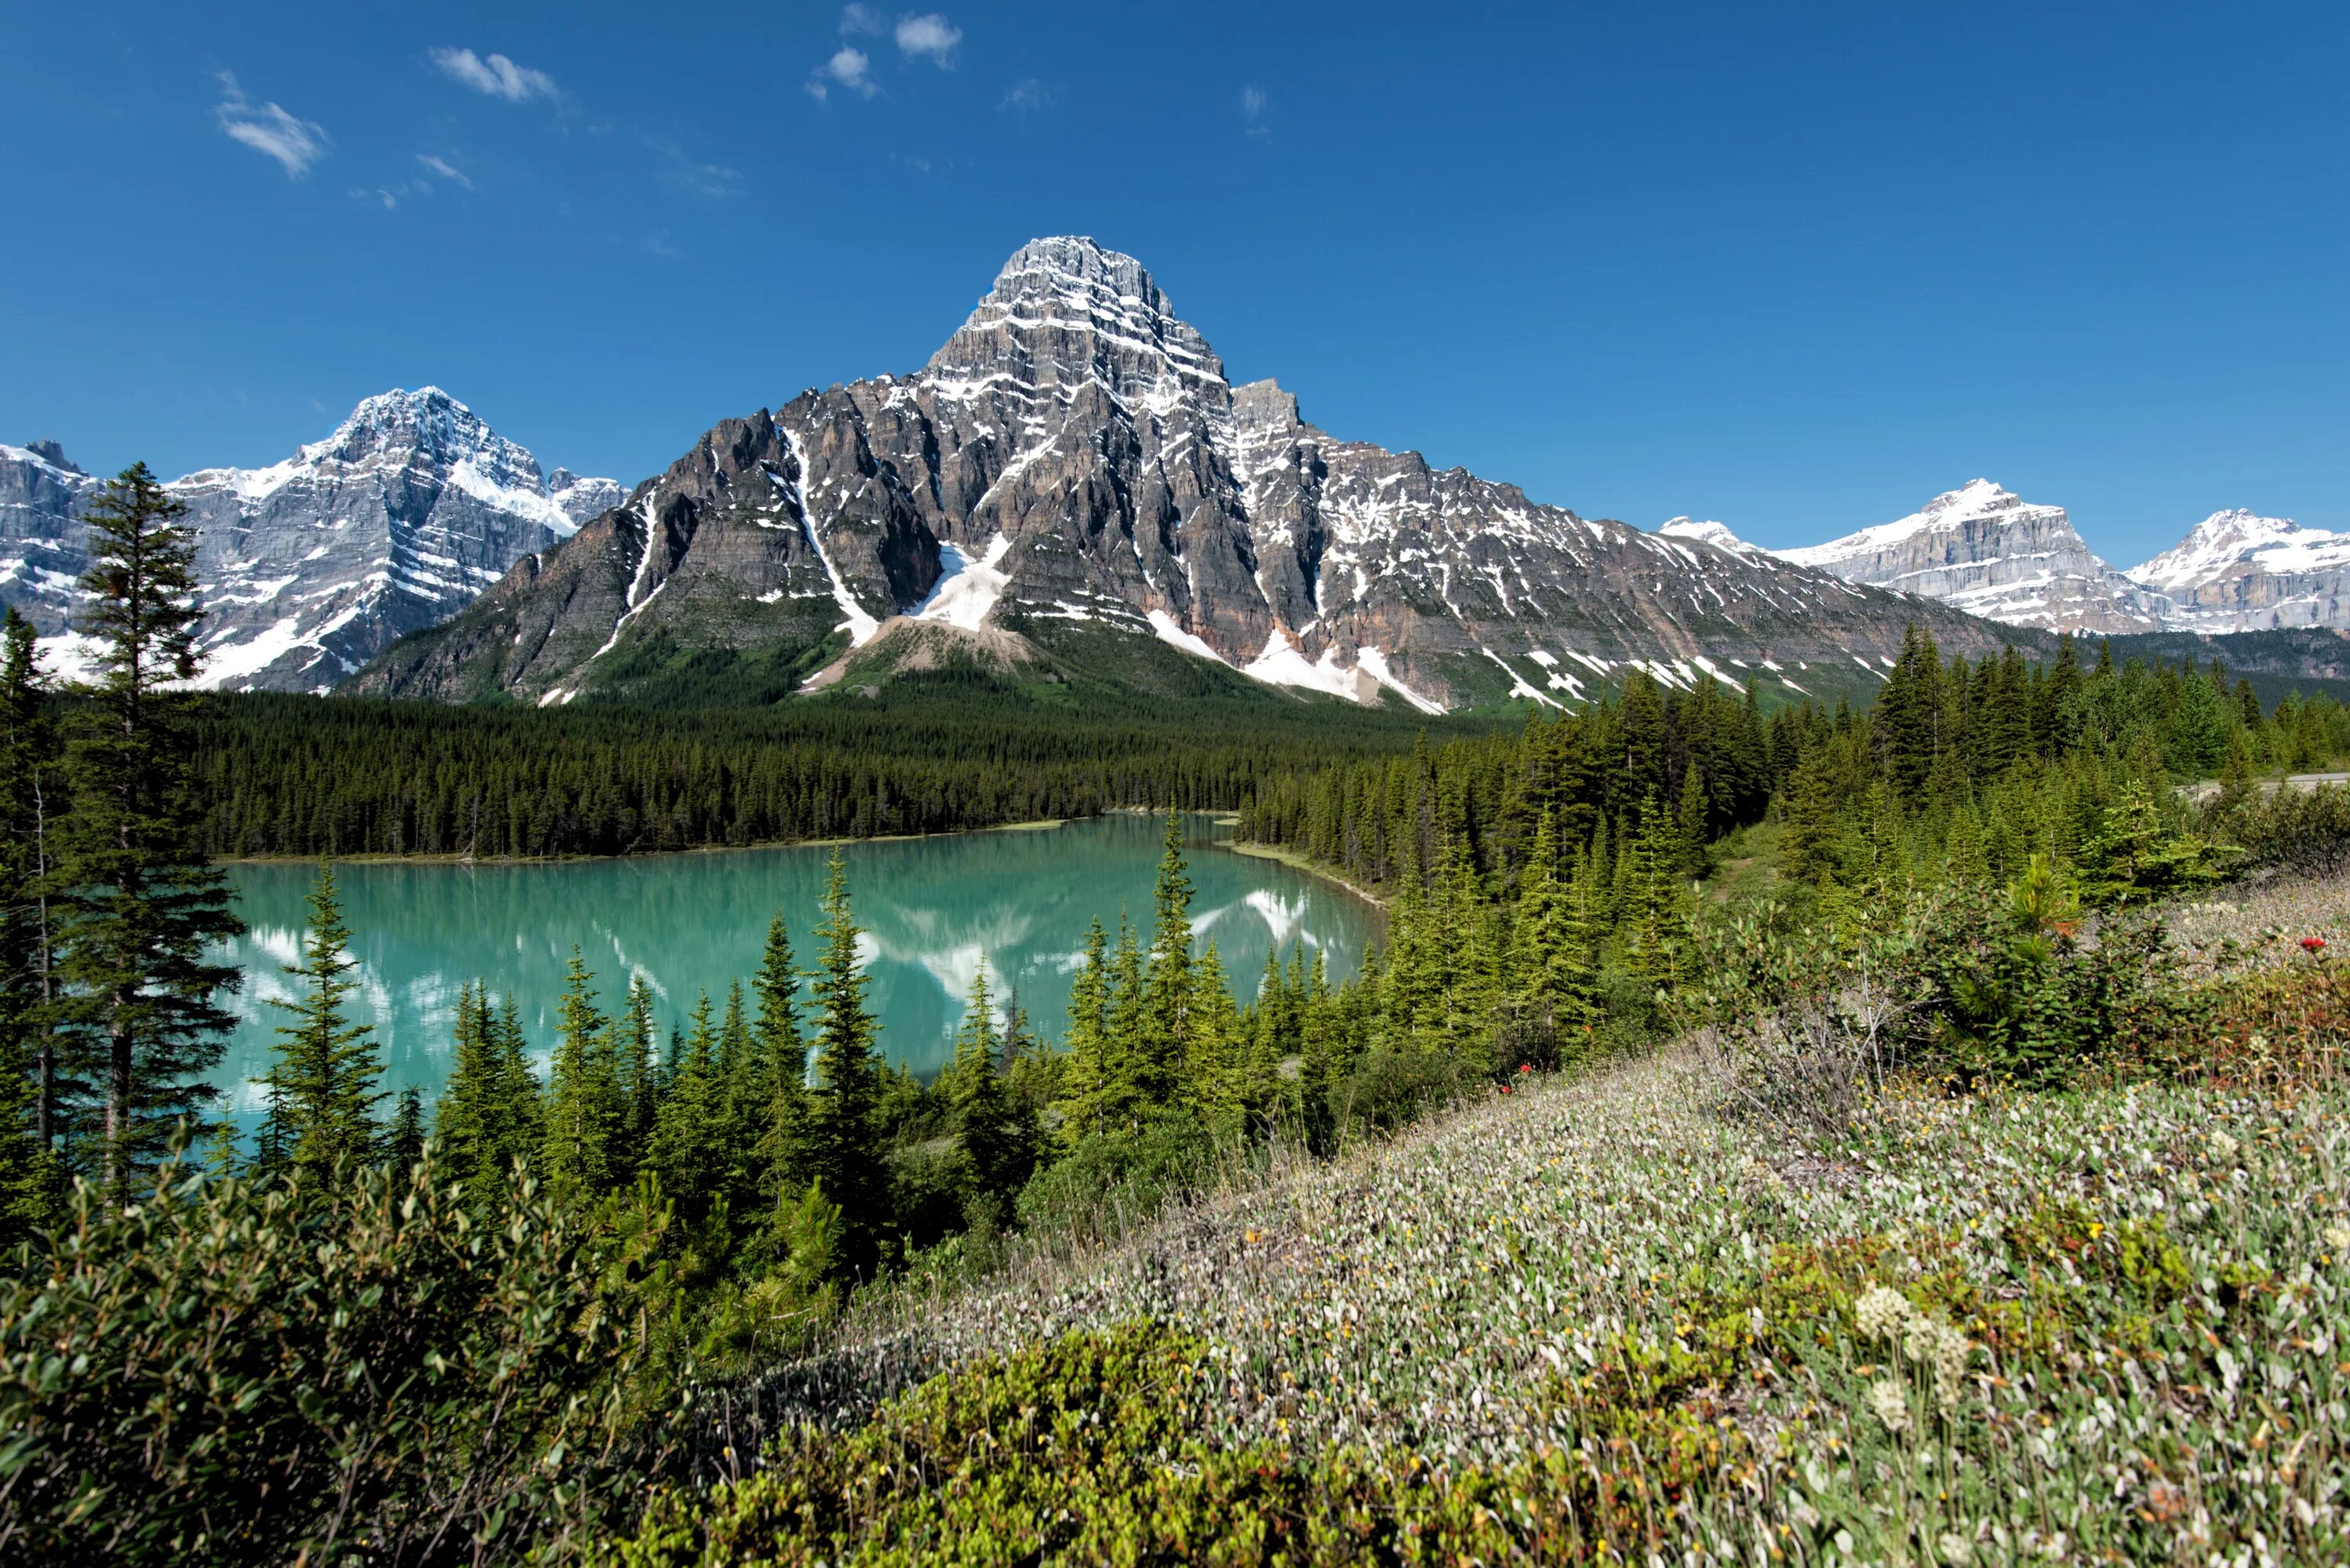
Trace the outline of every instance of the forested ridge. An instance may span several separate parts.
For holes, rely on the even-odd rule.
[[[1231,807],[1275,769],[1405,747],[1430,723],[1424,716],[1281,698],[1248,704],[1205,701],[1159,715],[1104,702],[1038,710],[989,683],[948,675],[907,677],[883,697],[809,699],[774,708],[658,711],[604,706],[541,710],[253,694],[203,698],[194,708],[195,758],[205,847],[221,856],[470,855],[483,858],[615,854],[956,830],[1021,821],[1089,815],[1117,807]],[[1482,727],[1492,721],[1455,720],[1437,725],[1439,734]]]

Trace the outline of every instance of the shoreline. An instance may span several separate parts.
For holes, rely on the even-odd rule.
[[[324,856],[272,855],[212,856],[213,866],[316,864],[320,858],[336,865],[439,865],[488,867],[548,866],[779,850],[832,847],[868,844],[905,842],[994,833],[1051,832],[1085,817],[1031,820],[934,832],[754,842],[741,845],[702,845],[676,849],[652,849],[622,853],[478,857],[462,853],[377,853]]]
[[[1384,917],[1388,910],[1385,900],[1360,886],[1296,852],[1281,846],[1255,842],[1234,840],[1217,846],[1245,857],[1276,862],[1343,889],[1376,909]]]

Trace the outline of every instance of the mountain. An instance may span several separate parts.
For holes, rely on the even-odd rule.
[[[1720,543],[1664,536],[1532,502],[1515,487],[1321,431],[1271,379],[1232,387],[1216,354],[1136,260],[1077,237],[1024,245],[963,324],[919,372],[835,386],[714,427],[681,460],[561,545],[524,556],[497,585],[447,623],[399,642],[351,683],[355,691],[462,700],[502,696],[541,703],[712,687],[723,671],[759,670],[768,691],[952,657],[1060,675],[1114,673],[1147,685],[1237,680],[1434,711],[1513,696],[1563,704],[1641,667],[1680,687],[1711,678],[1800,691],[1875,682],[1914,618],[1954,650],[1990,651],[2002,634],[1978,620]]]
[[[0,605],[17,608],[45,637],[63,632],[76,595],[75,585],[88,563],[81,541],[80,510],[99,483],[69,461],[55,441],[36,441],[23,448],[0,443]]]
[[[494,432],[463,403],[433,386],[369,397],[326,439],[266,469],[207,469],[168,483],[197,536],[196,569],[205,617],[199,632],[206,685],[230,689],[326,690],[400,636],[445,619],[523,556],[559,542],[624,497],[614,481],[542,472],[531,452]],[[64,631],[84,557],[80,513],[98,483],[66,462],[53,442],[0,450],[0,594],[52,635]],[[63,663],[76,662],[69,639],[56,645]]]
[[[1827,571],[1844,579],[1932,597],[1970,613],[2006,624],[2044,628],[2117,633],[2155,629],[2165,624],[2166,607],[2158,594],[2116,571],[2089,550],[2061,507],[2031,504],[1989,480],[1980,479],[1934,498],[1917,513],[1819,545],[1774,552],[1783,560]]]
[[[2169,605],[2168,625],[2182,629],[2229,632],[2308,627],[2350,628],[2350,535],[2305,528],[2289,519],[2263,517],[2241,509],[2218,512],[2198,524],[2177,546],[2128,571],[2128,578],[2162,596]]]
[[[1741,539],[1725,524],[1717,521],[1700,521],[1682,516],[1668,520],[1656,530],[1659,535],[1696,540],[1749,556],[1757,554],[1759,548]]]

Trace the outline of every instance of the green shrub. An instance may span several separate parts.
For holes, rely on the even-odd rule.
[[[666,1215],[640,1216],[624,1241],[598,1237],[523,1180],[486,1216],[468,1217],[462,1190],[426,1162],[404,1177],[378,1168],[326,1195],[164,1169],[146,1200],[109,1215],[84,1189],[63,1229],[37,1242],[0,1293],[0,1551],[17,1562],[455,1563],[573,1542],[641,1485],[645,1459],[630,1444],[657,1393],[643,1373],[663,1291],[644,1268]]]

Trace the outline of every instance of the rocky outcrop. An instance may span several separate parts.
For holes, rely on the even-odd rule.
[[[1858,587],[1736,545],[1660,536],[1533,502],[1514,487],[1322,432],[1274,381],[1231,387],[1219,358],[1134,259],[1075,237],[1023,246],[966,321],[920,371],[803,393],[779,409],[721,425],[669,471],[562,545],[525,557],[494,590],[446,625],[395,647],[352,684],[359,691],[461,699],[499,692],[537,703],[625,693],[697,650],[729,649],[812,674],[896,618],[1014,631],[1045,656],[1082,641],[1087,655],[1148,638],[1269,683],[1436,710],[1500,697],[1571,703],[1638,666],[1683,687],[1711,679],[1803,691],[1871,679],[1898,653],[1905,624],[1923,620],[1955,651],[1996,647],[1996,630],[1938,606]]]
[[[169,483],[196,536],[204,685],[233,689],[324,690],[349,675],[403,634],[435,624],[464,607],[524,556],[556,544],[623,499],[617,483],[557,472],[545,478],[530,452],[498,435],[447,392],[431,387],[369,397],[327,439],[267,469],[206,469]],[[17,605],[49,638],[65,632],[85,561],[82,509],[99,484],[48,442],[24,449],[0,446],[0,600]],[[70,638],[52,645],[68,670],[78,660]]]
[[[2129,580],[2090,552],[2062,507],[2030,504],[1989,480],[1980,479],[1936,497],[1915,514],[1823,545],[1775,552],[1781,559],[1834,573],[1844,579],[1931,597],[1967,612],[2012,626],[2116,633],[2152,630],[2165,624],[2165,607],[2158,595]]]
[[[2176,547],[2128,571],[2129,579],[2161,596],[2169,607],[2168,626],[2205,632],[2232,632],[2303,628],[2350,628],[2350,535],[2303,527],[2289,519],[2265,517],[2240,509],[2217,512],[2198,524]]]
[[[0,605],[17,609],[45,638],[64,634],[77,596],[76,584],[88,565],[80,515],[98,482],[69,462],[55,441],[36,441],[23,448],[0,443]]]

